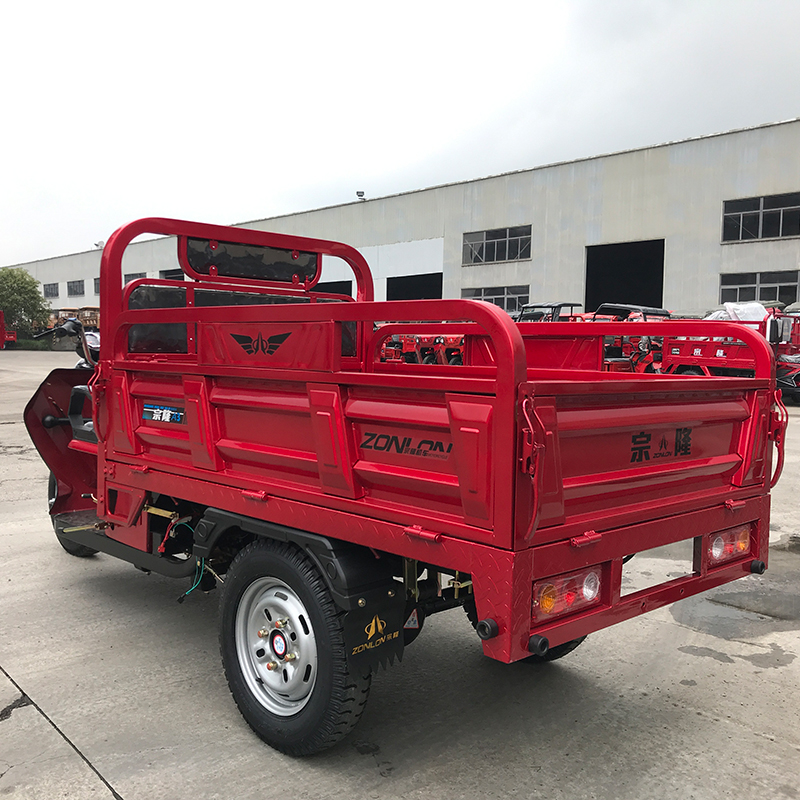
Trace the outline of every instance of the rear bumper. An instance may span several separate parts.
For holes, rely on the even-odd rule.
[[[476,565],[473,577],[479,619],[492,618],[498,623],[499,635],[483,643],[485,654],[502,661],[512,662],[529,656],[528,643],[531,635],[538,634],[547,638],[551,646],[560,644],[749,575],[753,560],[767,563],[769,538],[769,495],[757,497],[597,533],[589,537],[580,537],[543,545],[512,554],[511,580],[498,580]],[[537,621],[532,612],[533,584],[543,579],[579,570],[594,566],[601,578],[600,601],[592,607],[551,620]],[[622,594],[623,560],[626,556],[669,544],[693,539],[693,560],[688,574],[630,594]],[[707,557],[708,543],[717,533],[748,524],[751,531],[750,549],[745,554],[720,566],[711,566]]]

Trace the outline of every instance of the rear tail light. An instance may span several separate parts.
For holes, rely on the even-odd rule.
[[[601,573],[599,566],[576,572],[550,578],[535,583],[533,587],[533,598],[532,611],[534,619],[541,621],[572,612],[600,603]]]
[[[713,534],[709,537],[707,551],[709,566],[715,566],[737,558],[746,556],[750,552],[751,534],[750,526],[746,525],[733,529]]]

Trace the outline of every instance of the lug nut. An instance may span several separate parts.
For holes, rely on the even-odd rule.
[[[275,627],[279,629],[281,629],[287,627],[288,623],[288,619],[279,619],[275,621]]]
[[[297,654],[295,653],[287,653],[284,657],[285,662],[286,661],[292,661],[297,659]]]
[[[278,669],[279,667],[278,663],[274,661],[271,661],[266,664],[267,671],[273,671]]]
[[[257,634],[259,638],[266,638],[268,637],[270,632],[266,629],[260,629]]]

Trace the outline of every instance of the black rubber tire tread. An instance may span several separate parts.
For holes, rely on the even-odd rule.
[[[577,648],[586,638],[586,636],[573,640],[569,641],[553,647],[543,656],[533,654],[523,659],[520,659],[520,663],[544,663],[557,660],[567,655]],[[471,625],[475,628],[479,620],[478,619],[474,597],[463,606]]]
[[[689,366],[691,367],[685,367],[675,373],[681,375],[700,376],[704,375],[703,370],[699,367]]]
[[[99,551],[83,545],[73,542],[61,534],[61,529],[70,526],[57,516],[52,516],[51,520],[57,539],[64,550],[71,555],[80,558],[87,558],[96,555]],[[50,508],[56,498],[57,490],[57,481],[52,471],[49,476],[48,487],[48,501]]]
[[[344,612],[335,605],[325,583],[314,564],[294,544],[259,538],[245,547],[236,555],[227,572],[220,598],[220,649],[224,670],[232,696],[245,720],[259,737],[272,747],[290,756],[306,756],[325,750],[335,745],[350,732],[363,714],[371,684],[371,673],[364,676],[351,674],[347,659],[343,624]],[[262,577],[275,577],[289,585],[302,601],[311,619],[318,646],[317,681],[308,704],[295,715],[284,717],[270,713],[251,694],[242,676],[236,651],[235,634],[236,611],[242,595],[251,582]]]

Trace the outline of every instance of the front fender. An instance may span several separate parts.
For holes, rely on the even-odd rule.
[[[68,416],[72,387],[86,384],[91,375],[87,370],[75,369],[57,369],[50,373],[39,387],[25,407],[23,419],[32,441],[46,465],[55,476],[58,484],[57,497],[49,512],[53,515],[69,512],[94,509],[95,505],[90,495],[96,494],[97,480],[97,455],[83,442],[80,450],[70,447],[73,438]],[[47,428],[42,421],[47,417],[54,417],[55,424]]]

